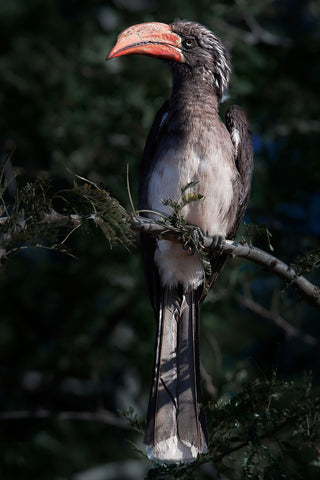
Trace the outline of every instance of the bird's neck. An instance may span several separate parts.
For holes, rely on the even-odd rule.
[[[172,89],[170,100],[170,112],[182,126],[188,128],[190,121],[193,125],[196,119],[204,123],[208,122],[211,123],[219,117],[218,112],[218,98],[214,86],[209,83],[205,76],[198,73],[197,75],[186,72],[184,75],[174,73]],[[180,118],[176,118],[179,114]]]

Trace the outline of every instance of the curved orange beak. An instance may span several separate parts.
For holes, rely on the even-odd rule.
[[[184,59],[181,49],[181,39],[177,34],[173,33],[167,24],[156,22],[152,22],[150,23],[144,23],[135,25],[125,30],[118,36],[117,43],[106,58],[107,60],[124,55],[133,54],[139,54],[157,57],[176,61],[182,63]]]

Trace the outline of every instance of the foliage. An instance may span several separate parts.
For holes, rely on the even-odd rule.
[[[268,250],[273,251],[274,249],[271,243],[271,240],[272,234],[268,228],[267,225],[263,224],[258,224],[260,225],[249,223],[251,224],[245,224],[245,226],[243,234],[244,239],[250,244],[254,244],[254,239],[259,238],[263,241],[264,241]]]
[[[0,259],[6,262],[10,256],[18,253],[23,249],[33,247],[47,248],[65,253],[69,253],[65,245],[65,241],[74,230],[80,227],[88,227],[91,221],[100,228],[109,243],[110,247],[119,243],[129,246],[133,241],[132,233],[129,226],[129,217],[125,210],[121,207],[118,201],[112,198],[108,192],[93,183],[81,178],[82,184],[74,182],[73,187],[53,194],[52,187],[46,178],[36,178],[36,180],[27,182],[22,188],[18,187],[12,200],[5,201],[6,187],[5,167],[0,174],[0,202],[1,208],[0,212],[1,222],[0,238],[1,252]],[[63,214],[59,214],[52,206],[58,200],[63,201]]]
[[[141,434],[145,433],[144,432],[145,426],[143,419],[139,418],[138,417],[133,408],[134,407],[129,407],[129,409],[125,410],[120,410],[119,413],[123,417],[128,420],[130,427],[132,428]]]
[[[320,249],[316,249],[309,251],[304,254],[297,257],[295,261],[294,265],[298,270],[301,274],[309,273],[319,268],[320,266]]]
[[[73,189],[70,189],[58,192],[57,197],[65,202],[64,212],[72,209],[75,215],[79,218],[82,225],[86,222],[92,220],[96,226],[100,228],[108,241],[110,247],[120,244],[124,246],[130,246],[133,242],[133,237],[129,223],[129,216],[126,211],[119,203],[116,199],[112,198],[109,193],[92,182],[88,183],[88,181],[80,177],[85,183],[81,185],[74,181]]]
[[[193,192],[186,192],[196,186],[198,182],[190,182],[181,188],[181,193],[178,199],[174,200],[170,198],[164,199],[162,200],[162,204],[168,208],[171,213],[165,217],[160,217],[160,221],[167,223],[180,231],[184,245],[184,249],[189,247],[192,251],[199,250],[197,243],[193,241],[192,235],[195,229],[190,228],[187,224],[184,217],[184,207],[191,203],[200,201],[204,199],[204,196],[202,194]]]

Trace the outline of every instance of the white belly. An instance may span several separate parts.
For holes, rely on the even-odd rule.
[[[201,200],[193,202],[183,208],[182,213],[187,223],[198,226],[207,234],[226,236],[228,225],[227,213],[233,198],[233,186],[235,174],[230,162],[221,157],[222,153],[216,144],[215,148],[211,155],[205,155],[211,160],[203,160],[196,152],[191,151],[189,158],[185,159],[185,149],[180,150],[173,148],[166,150],[166,155],[155,162],[155,167],[149,182],[148,191],[148,208],[169,215],[173,212],[160,201],[169,198],[177,201],[181,194],[181,189],[190,182],[199,182],[185,193],[198,193],[204,196]],[[203,282],[204,272],[201,262],[197,254],[188,256],[181,246],[172,242],[163,240],[158,242],[158,246],[155,253],[155,260],[160,272],[160,277],[164,285],[174,286],[179,283],[196,288]],[[230,144],[230,159],[232,154],[231,143]]]

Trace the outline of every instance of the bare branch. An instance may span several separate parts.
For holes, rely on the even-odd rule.
[[[100,422],[115,427],[128,430],[132,430],[131,426],[126,421],[112,413],[106,410],[103,410],[95,412],[84,412],[68,411],[56,413],[43,409],[32,411],[22,410],[16,411],[0,412],[0,420],[6,421],[7,420],[39,419],[45,419],[50,418],[58,420],[66,420],[89,421]]]
[[[293,287],[302,298],[314,307],[320,310],[320,288],[310,282],[293,268],[274,256],[258,248],[251,246],[246,243],[238,243],[230,240],[223,239],[219,245],[219,252],[227,254],[233,257],[239,257],[244,258],[252,262],[277,275],[289,285]],[[159,239],[167,239],[179,243],[183,243],[182,236],[182,232],[166,223],[139,216],[133,216],[131,223],[132,230],[147,233]],[[201,234],[201,248],[209,252],[217,252],[216,243],[216,237],[209,236]],[[198,231],[198,226],[193,228]]]
[[[318,344],[318,339],[313,336],[308,334],[304,334],[301,330],[293,326],[282,317],[279,313],[270,311],[257,302],[245,296],[236,293],[236,298],[242,305],[266,320],[270,321],[280,328],[285,332],[288,337],[297,337],[302,339],[306,343],[314,346]]]
[[[216,400],[218,393],[217,388],[214,386],[211,375],[208,372],[205,368],[202,362],[200,364],[200,368],[201,376],[205,384],[206,389],[208,393],[211,397],[212,398]]]
[[[273,323],[278,327],[283,330],[288,337],[296,337],[300,339],[304,342],[310,345],[314,346],[319,344],[319,340],[315,337],[309,334],[305,334],[304,332],[297,328],[293,326],[284,318],[277,312],[272,309],[267,309],[257,302],[250,297],[233,292],[235,299],[243,306],[262,318],[267,320]],[[211,297],[211,302],[216,302],[230,295],[230,289],[222,288],[222,289],[213,291]]]
[[[251,44],[255,44],[259,42],[274,46],[280,45],[283,46],[288,46],[292,43],[290,39],[286,37],[275,34],[265,29],[260,25],[255,17],[251,14],[247,13],[247,7],[242,0],[235,0],[240,7],[242,11],[242,15],[244,20],[249,28],[251,32],[243,35],[247,43]]]

